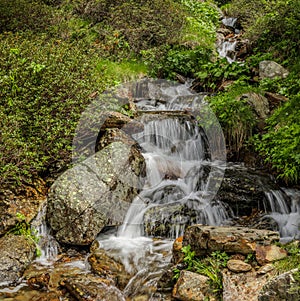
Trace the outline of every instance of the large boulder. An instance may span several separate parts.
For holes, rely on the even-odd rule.
[[[36,255],[36,247],[34,242],[25,236],[9,234],[5,236],[0,239],[0,282],[6,282],[10,283],[18,281],[27,267]]]
[[[52,186],[49,193],[48,198],[47,219],[53,231],[56,238],[59,242],[75,245],[88,245],[93,242],[98,233],[107,225],[118,225],[122,223],[130,204],[143,185],[142,179],[145,174],[145,163],[144,159],[136,145],[129,145],[121,141],[117,141],[110,144],[81,163],[70,169],[60,176]]]
[[[192,225],[186,229],[183,239],[183,246],[190,245],[192,250],[195,251],[196,256],[206,255],[216,251],[224,251],[230,254],[234,254],[237,253],[246,255],[249,254],[254,254],[258,245],[270,245],[275,242],[279,242],[279,233],[274,231],[253,229],[237,227],[224,227],[197,225]]]
[[[253,209],[265,212],[270,212],[271,208],[271,205],[265,193],[271,190],[280,190],[280,188],[272,181],[268,175],[256,172],[256,171],[238,166],[228,166],[226,169],[221,186],[215,198],[216,199],[228,205],[235,216],[249,216],[253,213]]]
[[[285,78],[287,77],[289,73],[288,70],[287,70],[279,64],[273,61],[272,61],[264,60],[266,61],[261,61],[259,64],[259,75],[261,79],[263,79],[268,78],[273,79],[277,77],[281,78]]]
[[[270,277],[272,277],[272,273],[260,274],[253,270],[243,273],[236,273],[226,269],[222,271],[223,287],[223,301],[243,300],[244,301],[257,301],[258,299],[259,292],[262,288],[267,282]]]

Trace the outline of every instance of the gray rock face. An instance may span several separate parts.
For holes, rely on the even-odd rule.
[[[273,79],[277,77],[282,78],[284,78],[288,76],[289,72],[283,67],[277,63],[273,61],[261,61],[259,64],[259,75],[261,79],[268,78]]]
[[[275,242],[279,241],[279,233],[267,230],[262,230],[245,228],[235,227],[221,227],[213,226],[193,225],[186,229],[183,239],[183,245],[191,245],[191,249],[194,250],[197,256],[208,254],[214,251],[224,251],[230,253],[238,253],[246,255],[248,254],[255,253],[256,245],[269,245]]]
[[[294,274],[299,273],[297,269],[294,270],[290,271],[280,275],[272,279],[266,283],[260,292],[258,298],[259,301],[300,301],[300,283],[299,279],[295,279]]]
[[[254,110],[258,118],[262,119],[266,119],[268,116],[270,112],[268,99],[265,97],[259,94],[253,92],[249,92],[251,93],[244,94],[240,97],[242,98],[246,98],[251,107],[253,107]]]
[[[36,248],[34,242],[30,240],[23,236],[19,236],[10,234],[10,235],[5,236],[0,239],[0,282],[7,282],[11,283],[16,281],[20,278],[27,267],[34,258]]]
[[[121,224],[130,205],[133,199],[138,193],[143,184],[141,179],[144,175],[145,171],[145,164],[143,156],[135,145],[129,145],[119,141],[112,143],[73,168],[68,170],[58,178],[51,188],[48,198],[47,219],[55,234],[56,239],[60,242],[75,245],[87,245],[91,243],[104,226]]]

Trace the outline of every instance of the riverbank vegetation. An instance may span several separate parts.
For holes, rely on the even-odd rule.
[[[164,78],[175,80],[178,75],[195,79],[203,91],[216,93],[209,100],[218,117],[226,135],[228,146],[258,152],[268,167],[287,183],[298,184],[300,175],[300,131],[299,114],[300,60],[299,47],[300,5],[298,0],[282,1],[265,1],[259,0],[243,1],[214,1],[178,0],[150,1],[128,0],[116,1],[92,0],[2,0],[0,4],[0,107],[0,122],[1,126],[0,141],[0,186],[5,187],[15,187],[26,184],[32,184],[37,177],[49,179],[49,183],[70,164],[72,141],[76,125],[82,112],[91,101],[105,90],[122,82],[148,76]],[[238,17],[251,47],[243,65],[235,63],[229,64],[226,60],[219,58],[215,49],[216,31],[220,25],[221,9],[225,15]],[[271,92],[284,96],[288,99],[274,108],[263,130],[257,131],[248,105],[242,101],[236,101],[239,94],[254,90]],[[257,79],[258,63],[265,59],[271,59],[283,65],[290,73],[286,78],[261,80]],[[220,92],[220,85],[226,78],[235,83]]]

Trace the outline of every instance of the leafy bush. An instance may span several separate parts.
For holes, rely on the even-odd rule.
[[[42,2],[38,0],[17,0],[13,1],[9,0],[1,0],[0,3],[0,32],[24,30],[42,31],[49,27],[51,23],[52,17],[52,11]]]
[[[115,30],[120,38],[125,38],[131,50],[138,54],[142,50],[173,42],[176,41],[184,22],[184,16],[179,6],[171,0],[166,0],[162,1],[156,0],[149,1],[135,0],[109,1],[99,0],[97,1],[93,0],[88,2],[82,11],[82,15],[95,23],[100,23],[106,26],[110,26],[113,33]]]
[[[218,86],[219,88],[225,80],[231,80],[248,81],[250,78],[250,71],[247,65],[238,62],[228,63],[224,57],[223,59],[219,59],[214,62],[208,61],[200,66],[200,71],[195,74],[201,86],[204,90],[212,92],[218,90]]]
[[[231,89],[224,93],[219,93],[215,96],[209,97],[208,100],[222,127],[225,137],[228,149],[232,152],[238,155],[240,151],[245,145],[248,140],[252,136],[254,125],[256,124],[256,120],[253,112],[250,106],[248,105],[246,100],[240,98],[241,95],[250,91],[253,91],[253,88],[249,86],[236,85],[231,87]]]
[[[297,0],[290,0],[286,1],[280,0],[265,1],[261,0],[233,0],[229,10],[231,15],[239,18],[243,26],[246,31],[246,35],[254,44],[257,47],[256,52],[271,52],[274,56],[282,61],[286,60],[286,64],[297,64],[299,61],[299,49],[298,44],[300,37],[300,33],[297,29],[300,25],[300,2]]]
[[[76,125],[81,113],[90,100],[90,96],[93,92],[100,91],[113,84],[113,79],[96,70],[97,54],[93,50],[89,50],[79,43],[67,43],[43,36],[31,35],[27,34],[7,34],[0,36],[1,41],[0,48],[0,122],[1,126],[0,145],[0,162],[1,184],[8,183],[12,184],[26,182],[30,182],[34,177],[44,175],[50,172],[58,172],[67,167],[69,161],[73,135]]]
[[[266,162],[270,162],[277,171],[280,177],[287,182],[296,183],[300,180],[300,126],[299,122],[300,100],[300,93],[297,96],[291,97],[289,101],[277,109],[274,113],[267,121],[267,132],[261,136],[256,135],[255,144],[256,148],[265,158]]]

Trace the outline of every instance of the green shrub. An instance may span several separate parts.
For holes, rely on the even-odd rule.
[[[90,100],[89,95],[98,90],[102,90],[111,84],[104,77],[100,78],[94,67],[97,57],[93,51],[89,51],[78,43],[70,44],[55,40],[50,40],[45,36],[30,35],[26,34],[7,34],[0,36],[1,41],[0,48],[0,114],[1,126],[0,161],[1,183],[14,183],[29,182],[34,178],[50,171],[59,172],[70,160],[70,155],[73,133],[81,113]]]
[[[94,24],[99,23],[103,25],[111,27],[112,32],[117,32],[119,38],[124,38],[132,51],[138,54],[142,50],[173,42],[177,40],[184,22],[184,15],[179,5],[170,0],[166,0],[162,1],[156,0],[149,1],[135,0],[109,1],[99,0],[97,1],[93,0],[88,2],[82,12],[82,16],[91,20]]]
[[[210,285],[212,290],[216,295],[221,296],[223,288],[221,269],[227,267],[227,261],[229,260],[229,256],[224,252],[217,251],[213,252],[210,256],[204,257],[196,257],[194,251],[191,251],[191,246],[187,245],[182,248],[182,252],[184,255],[183,261],[185,265],[184,269],[190,271],[195,272],[208,277],[210,281]],[[180,271],[177,267],[173,270],[174,274],[174,278],[178,279]]]
[[[290,0],[286,1],[280,0],[265,1],[261,0],[233,0],[229,10],[231,15],[238,17],[243,26],[246,31],[246,37],[248,37],[257,48],[256,52],[272,53],[274,57],[279,59],[282,62],[286,61],[285,65],[295,64],[299,63],[299,45],[300,33],[297,29],[300,25],[300,4],[299,0]]]
[[[219,93],[215,96],[209,97],[208,101],[218,119],[223,130],[228,150],[238,155],[240,151],[245,145],[248,140],[252,137],[253,131],[256,121],[254,114],[251,108],[247,103],[247,100],[241,99],[240,96],[245,93],[253,91],[253,88],[249,86],[238,85],[234,85],[227,92]]]
[[[51,25],[52,16],[52,11],[42,2],[38,0],[17,0],[13,1],[9,0],[1,0],[0,3],[0,32],[24,30],[43,31]]]
[[[198,79],[201,86],[204,90],[212,92],[217,91],[220,86],[227,80],[239,80],[239,82],[246,82],[250,80],[250,71],[247,65],[236,62],[228,63],[224,57],[223,59],[219,59],[214,62],[208,61],[208,60],[199,67],[200,71],[195,74],[197,79]]]
[[[267,121],[266,133],[261,136],[257,135],[255,138],[255,144],[256,148],[264,157],[266,162],[270,163],[277,172],[279,177],[289,183],[297,183],[300,178],[300,126],[299,122],[300,100],[300,95],[292,96],[289,101],[277,109],[274,113]]]

